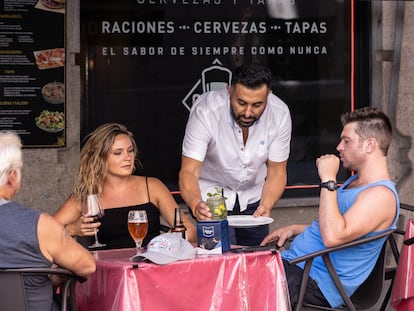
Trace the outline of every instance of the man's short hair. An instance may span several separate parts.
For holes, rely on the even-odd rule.
[[[359,136],[361,141],[362,141],[368,138],[375,138],[378,144],[380,149],[386,157],[391,142],[392,136],[392,126],[390,121],[388,117],[382,111],[375,107],[364,107],[351,112],[344,113],[341,117],[341,121],[343,126],[350,123],[354,122],[358,123],[355,130]]]
[[[253,64],[249,65],[243,65],[235,69],[232,75],[232,80],[231,85],[240,84],[248,88],[253,89],[257,88],[265,84],[270,90],[272,79],[272,74],[269,68],[259,64]]]

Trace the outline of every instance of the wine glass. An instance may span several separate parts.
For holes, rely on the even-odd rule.
[[[141,251],[142,253],[142,242],[147,233],[148,229],[148,224],[147,215],[146,211],[142,210],[131,210],[128,214],[128,230],[131,236],[134,240],[136,244],[137,253],[138,255]]]
[[[94,217],[95,219],[100,218],[104,216],[104,211],[99,201],[99,199],[97,195],[96,194],[92,194],[87,196],[87,203],[84,209],[83,214],[85,217]],[[96,248],[106,246],[106,244],[100,243],[98,240],[96,227],[94,231],[95,238],[95,242],[91,245],[87,246],[90,248]]]

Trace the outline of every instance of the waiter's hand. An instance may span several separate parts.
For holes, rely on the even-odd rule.
[[[269,209],[262,205],[259,205],[253,215],[254,217],[265,216],[270,217],[270,209]]]
[[[210,220],[212,216],[212,214],[211,214],[208,206],[205,202],[201,201],[195,208],[194,211],[194,215],[197,219],[198,220]]]

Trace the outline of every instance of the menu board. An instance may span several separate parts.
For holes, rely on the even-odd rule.
[[[65,134],[65,37],[64,29],[65,13],[65,0],[0,0],[0,130],[9,130],[17,132],[21,136],[24,147],[64,147],[66,143]]]
[[[161,179],[173,190],[177,189],[178,174],[180,167],[182,139],[191,106],[201,93],[227,86],[231,80],[231,73],[236,66],[251,63],[261,63],[270,67],[274,78],[271,91],[287,103],[291,112],[293,124],[291,152],[288,164],[288,182],[290,186],[310,185],[319,183],[314,160],[322,153],[335,153],[341,129],[339,115],[352,109],[352,81],[351,77],[352,59],[352,1],[318,0],[215,0],[207,1],[185,0],[118,0],[115,6],[112,0],[86,0],[80,2],[81,14],[81,53],[78,58],[82,73],[84,96],[81,133],[83,138],[104,122],[119,122],[125,124],[135,135],[144,169],[139,173],[156,176]],[[344,180],[346,173],[341,172],[338,181]]]

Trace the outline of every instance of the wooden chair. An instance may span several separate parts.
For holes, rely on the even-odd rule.
[[[376,306],[380,301],[383,286],[385,279],[385,258],[386,242],[383,246],[380,255],[372,272],[365,281],[355,292],[351,297],[348,296],[337,274],[334,266],[330,258],[330,253],[347,248],[365,243],[385,237],[388,239],[395,230],[388,230],[380,234],[371,237],[360,239],[334,247],[329,248],[306,255],[289,261],[291,265],[301,262],[305,262],[304,270],[297,303],[294,310],[298,311],[307,310],[350,310],[354,311],[359,310],[363,311],[374,310],[379,310]],[[309,274],[314,258],[321,256],[327,268],[329,273],[345,303],[345,306],[341,308],[332,308],[313,305],[303,303],[307,283],[309,278]]]
[[[0,267],[0,310],[7,310],[24,311],[29,310],[28,308],[24,283],[24,276],[31,275],[56,275],[67,280],[60,286],[62,299],[61,308],[62,311],[72,311],[76,310],[76,306],[74,294],[74,289],[77,281],[83,282],[87,279],[76,275],[70,271],[62,268],[11,268],[1,269]]]

